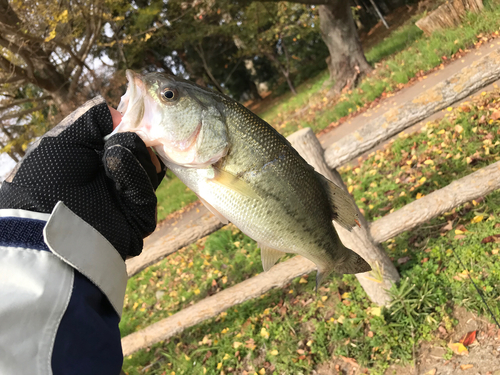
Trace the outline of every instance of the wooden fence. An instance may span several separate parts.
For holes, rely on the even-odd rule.
[[[471,200],[482,197],[495,190],[500,189],[500,162],[496,162],[448,185],[370,224],[360,215],[361,227],[350,232],[336,227],[344,244],[359,253],[371,264],[374,271],[356,276],[373,302],[384,304],[388,302],[386,289],[399,278],[396,269],[378,244],[396,236]],[[345,187],[339,175],[330,168],[341,165],[330,155],[345,155],[340,158],[344,163],[356,157],[371,147],[435,112],[472,93],[471,87],[478,89],[491,82],[500,78],[500,54],[497,50],[431,89],[427,93],[383,117],[375,120],[365,126],[366,133],[363,137],[350,135],[324,151],[310,129],[304,129],[288,137],[293,146],[317,171],[338,184]],[[171,316],[123,338],[122,343],[124,355],[129,355],[136,351],[171,337],[196,324],[214,317],[231,307],[261,295],[273,288],[281,287],[297,277],[311,272],[317,268],[313,263],[302,257],[297,256],[287,261],[280,263],[269,270],[203,300]],[[223,225],[214,218],[208,218],[202,228],[191,228],[164,247],[156,243],[150,248],[146,249],[141,256],[127,262],[127,268],[130,276],[170,254],[218,229]],[[345,142],[351,144],[352,149],[343,146]],[[375,140],[368,138],[375,133]]]

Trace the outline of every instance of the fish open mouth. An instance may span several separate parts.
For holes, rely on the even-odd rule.
[[[126,70],[126,77],[128,81],[127,89],[125,93],[121,98],[120,102],[117,109],[124,117],[129,107],[129,103],[135,103],[139,99],[141,95],[141,91],[145,91],[145,86],[139,75],[131,70]]]
[[[122,119],[120,123],[105,139],[106,140],[116,133],[129,131],[136,132],[148,146],[150,140],[144,128],[143,119],[146,111],[145,107],[146,89],[144,82],[142,80],[140,75],[135,73],[131,70],[127,70],[126,75],[128,82],[127,90],[121,98],[121,100],[116,110],[122,114]]]

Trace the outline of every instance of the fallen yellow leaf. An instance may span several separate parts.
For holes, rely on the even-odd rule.
[[[268,339],[269,337],[269,333],[266,329],[266,328],[263,327],[261,330],[260,334],[263,338]]]
[[[461,343],[451,343],[451,341],[448,345],[448,346],[455,354],[460,355],[468,355],[468,351],[466,347]]]
[[[482,221],[484,217],[483,215],[477,215],[479,216],[475,216],[471,221],[471,223],[478,223]]]
[[[380,316],[381,314],[381,308],[379,307],[373,307],[367,312],[371,315],[376,316]]]
[[[278,355],[279,351],[278,353],[278,350],[273,350],[269,353],[274,356]]]

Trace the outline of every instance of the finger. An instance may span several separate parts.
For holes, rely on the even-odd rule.
[[[109,106],[108,107],[111,114],[113,126],[113,130],[121,123],[122,117],[123,117],[121,113],[115,109]]]
[[[136,133],[127,132],[123,133],[119,133],[115,134],[109,138],[105,145],[105,149],[106,149],[114,145],[120,145],[129,149],[143,167],[154,189],[156,189],[161,181],[156,170],[156,167],[152,160],[147,148],[139,136]]]
[[[158,173],[162,172],[162,166],[158,158],[154,152],[151,148],[148,148],[148,151],[150,155],[152,163],[153,163],[156,169],[157,174]]]
[[[144,168],[130,149],[119,144],[114,144],[106,148],[103,160],[106,174],[114,183],[119,199],[119,203],[131,226],[134,227],[143,238],[150,234],[156,228],[156,208],[157,200],[150,180]],[[145,152],[148,158],[150,156]]]

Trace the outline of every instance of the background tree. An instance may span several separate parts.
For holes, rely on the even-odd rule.
[[[346,86],[354,84],[359,77],[370,72],[372,69],[365,58],[352,15],[351,5],[350,1],[340,0],[294,0],[289,2],[319,6],[318,7],[321,34],[324,42],[328,48],[330,53],[328,64],[331,80],[335,82],[334,91],[339,91]],[[255,0],[263,2],[276,2],[276,0]]]
[[[266,59],[274,65],[274,70],[284,77],[292,93],[296,94],[292,74],[298,74],[304,77],[325,68],[324,58],[328,55],[328,51],[322,42],[317,24],[318,18],[317,12],[314,8],[300,4],[288,3],[265,3],[253,2],[234,20],[237,43],[240,47],[240,54],[245,56],[246,62],[250,61],[253,65],[258,58]]]
[[[28,141],[47,130],[41,125],[48,116],[61,116],[67,114],[85,99],[96,94],[97,79],[86,61],[99,35],[105,14],[104,2],[100,0],[78,1],[71,0],[63,1],[48,0],[43,2],[31,1],[16,1],[0,0],[0,127],[3,135],[0,146],[15,160],[23,156]]]

